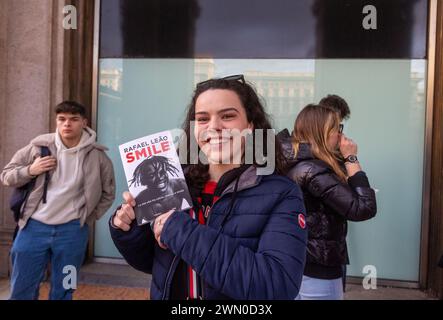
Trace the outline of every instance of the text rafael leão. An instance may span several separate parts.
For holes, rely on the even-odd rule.
[[[161,136],[151,140],[150,143],[146,142],[142,142],[129,147],[124,149],[125,156],[128,164],[141,158],[145,158],[156,155],[166,152],[170,150],[170,142],[166,136]]]

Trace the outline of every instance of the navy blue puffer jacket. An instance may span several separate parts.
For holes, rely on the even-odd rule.
[[[212,207],[207,225],[201,225],[186,212],[176,212],[170,216],[162,230],[162,242],[170,249],[166,250],[161,249],[155,240],[149,225],[138,226],[134,224],[128,232],[110,227],[112,237],[117,248],[129,264],[139,270],[152,274],[151,291],[151,299],[169,299],[173,275],[180,259],[191,265],[204,281],[204,299],[292,299],[297,296],[301,282],[304,268],[306,252],[307,232],[303,223],[305,210],[300,188],[288,178],[276,175],[258,176],[255,168],[251,166],[238,179],[238,186],[235,192],[235,181],[227,186],[219,198]],[[230,208],[233,195],[235,194],[232,210]],[[230,215],[226,218],[227,211],[231,211]]]

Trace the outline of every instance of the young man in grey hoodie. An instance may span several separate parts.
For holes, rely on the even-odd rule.
[[[65,277],[75,278],[71,273],[79,270],[85,255],[88,239],[88,226],[101,217],[112,204],[115,197],[115,183],[112,163],[105,152],[106,148],[96,143],[96,133],[88,127],[84,106],[73,101],[66,101],[59,104],[55,109],[57,129],[55,133],[41,135],[32,140],[31,143],[17,152],[1,173],[0,179],[5,186],[21,187],[35,177],[36,182],[33,190],[25,203],[22,216],[19,221],[19,231],[11,249],[12,264],[11,287],[11,299],[37,299],[40,285],[49,261],[51,265],[51,288],[49,298],[53,300],[64,299],[71,299],[75,285]],[[46,171],[50,176],[46,197],[46,204],[42,201]],[[52,155],[44,157],[40,156],[42,146],[47,147]]]

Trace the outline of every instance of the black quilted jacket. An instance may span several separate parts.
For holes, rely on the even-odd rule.
[[[349,178],[347,183],[342,182],[331,168],[324,162],[313,157],[308,144],[301,144],[293,167],[287,175],[299,184],[303,192],[307,214],[308,235],[307,258],[307,269],[311,266],[338,267],[349,263],[346,244],[347,226],[347,220],[354,221],[363,221],[374,217],[376,213],[376,199],[374,190],[370,186],[366,174],[362,171]],[[312,276],[307,273],[305,268],[305,275]]]

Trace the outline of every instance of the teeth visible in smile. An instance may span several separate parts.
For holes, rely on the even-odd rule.
[[[225,138],[221,139],[211,139],[209,142],[209,144],[213,145],[214,144],[219,144],[228,142],[231,140],[228,138]]]

